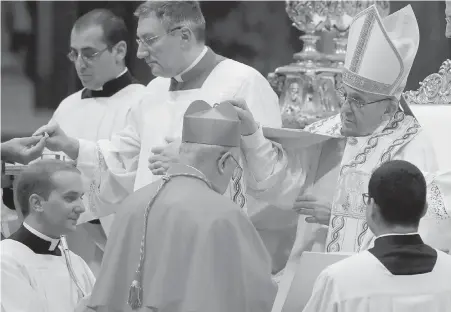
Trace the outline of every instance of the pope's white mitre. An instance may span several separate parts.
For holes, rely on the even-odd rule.
[[[346,56],[343,74],[343,82],[351,87],[361,91],[379,95],[400,97],[405,85],[419,46],[419,29],[415,15],[410,5],[382,19],[375,5],[372,5],[355,16],[350,27]]]

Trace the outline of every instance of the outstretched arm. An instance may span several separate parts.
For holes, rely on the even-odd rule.
[[[45,148],[46,140],[48,136],[46,133],[42,133],[42,135],[38,135],[30,137],[16,138],[1,143],[1,155],[2,161],[12,162],[16,162],[26,164],[31,161],[41,156],[43,149]]]
[[[139,114],[138,107],[134,107],[129,113],[126,128],[118,133],[113,135],[111,140],[100,140],[95,142],[68,137],[59,126],[55,123],[44,126],[37,130],[36,134],[47,132],[49,136],[46,143],[48,149],[55,151],[62,151],[77,162],[77,167],[83,174],[87,181],[89,188],[86,197],[88,201],[87,208],[89,209],[91,216],[85,215],[81,222],[85,222],[91,219],[105,216],[115,212],[113,206],[121,201],[133,191],[134,183],[137,169],[140,150],[139,121]]]

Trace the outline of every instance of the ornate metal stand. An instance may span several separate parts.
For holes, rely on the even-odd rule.
[[[421,82],[418,90],[414,91],[407,91],[402,94],[409,105],[428,105],[432,104],[441,105],[451,105],[451,60],[445,60],[439,69],[438,73],[434,73],[428,76]]]
[[[375,3],[378,7],[381,17],[389,14],[389,1],[337,1],[286,1],[286,10],[289,17],[293,22],[293,26],[305,33],[299,38],[304,42],[303,50],[293,56],[295,62],[288,65],[277,68],[274,73],[268,74],[268,79],[275,90],[279,95],[282,118],[284,127],[293,128],[303,128],[307,125],[317,120],[337,113],[340,107],[340,102],[336,91],[341,85],[341,76],[342,68],[345,58],[348,30],[353,16],[362,10]],[[335,43],[335,49],[333,53],[327,54],[317,51],[316,44],[321,38],[316,34],[320,31],[334,31],[337,35],[333,39]]]

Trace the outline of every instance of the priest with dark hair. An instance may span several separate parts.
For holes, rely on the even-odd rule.
[[[13,234],[0,242],[1,254],[1,263],[0,267],[2,284],[1,291],[1,312],[72,312],[78,303],[84,300],[85,296],[91,293],[95,280],[94,276],[87,264],[82,258],[69,250],[64,236],[75,230],[78,218],[85,210],[82,199],[84,190],[80,171],[70,164],[59,160],[42,160],[27,166],[15,182],[15,193],[17,205],[25,219],[22,226]]]
[[[95,9],[79,17],[74,24],[71,31],[68,58],[73,64],[83,88],[67,97],[60,103],[49,123],[58,123],[65,133],[75,138],[95,142],[102,139],[111,139],[114,134],[124,128],[130,118],[131,107],[138,104],[145,92],[145,86],[135,79],[127,68],[125,61],[130,42],[130,35],[123,19],[107,9]],[[89,222],[85,221],[93,219],[92,212],[96,212],[102,202],[90,192],[85,198],[85,204],[87,211],[81,217],[77,231],[68,235],[68,244],[86,260],[96,274],[100,267],[103,251],[114,216],[106,216]]]
[[[188,311],[205,312],[261,312],[270,311],[275,297],[276,288],[271,279],[271,264],[269,255],[253,225],[236,204],[222,194],[226,191],[233,172],[239,164],[241,132],[239,118],[231,103],[225,102],[213,107],[203,101],[194,101],[185,112],[180,151],[180,163],[172,165],[162,179],[145,186],[128,197],[119,206],[107,245],[101,271],[90,299],[88,306],[95,311],[134,311],[184,312]]]
[[[332,265],[325,269],[317,279],[312,296],[303,312],[376,312],[385,311],[408,312],[418,311],[439,312],[451,312],[451,256],[424,243],[418,232],[420,219],[427,213],[427,191],[425,178],[419,169],[411,163],[399,159],[385,163],[375,170],[370,179],[367,193],[361,194],[366,205],[366,219],[371,230],[375,235],[374,247]]]

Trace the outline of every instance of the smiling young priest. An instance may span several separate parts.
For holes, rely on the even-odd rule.
[[[226,102],[212,107],[204,101],[195,101],[188,108],[184,116],[182,143],[180,150],[181,162],[173,165],[161,179],[138,190],[122,202],[116,216],[108,242],[101,271],[91,296],[89,306],[96,311],[126,311],[142,309],[146,311],[173,312],[219,312],[238,311],[243,312],[270,311],[277,290],[271,280],[271,265],[269,256],[257,232],[238,205],[222,195],[226,190],[232,175],[239,162],[241,137],[240,122],[232,105]]]
[[[28,166],[21,174],[16,183],[15,189],[18,205],[25,219],[22,225],[16,232],[6,239],[0,242],[1,252],[1,277],[2,281],[1,296],[1,312],[31,311],[36,312],[60,312],[65,311],[72,312],[80,301],[91,292],[95,279],[85,260],[68,250],[67,246],[61,236],[75,230],[78,218],[84,211],[82,196],[84,192],[81,174],[73,165],[57,160],[42,160]]]

